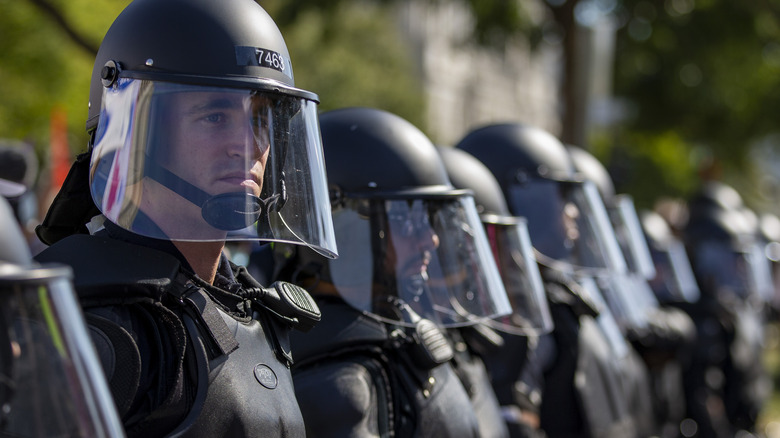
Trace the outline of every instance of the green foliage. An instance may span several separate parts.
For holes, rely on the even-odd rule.
[[[421,83],[415,77],[415,69],[411,55],[404,45],[391,8],[380,4],[355,2],[344,2],[325,14],[315,10],[299,11],[294,22],[281,26],[294,67],[296,86],[315,92],[320,98],[322,111],[349,106],[366,106],[380,108],[397,114],[424,130],[425,126],[425,99]],[[276,3],[268,1],[262,4],[274,18],[277,12]]]
[[[780,31],[777,12],[778,2],[733,2],[724,0],[655,2],[626,0],[625,7],[634,14],[619,34],[616,73],[616,93],[634,100],[638,112],[629,127],[634,133],[657,137],[668,131],[676,132],[684,144],[702,144],[711,149],[716,160],[729,172],[747,168],[747,151],[752,143],[778,128],[773,115],[780,111]]]
[[[0,138],[24,139],[35,144],[41,155],[45,155],[49,140],[49,120],[52,109],[61,108],[67,113],[70,145],[73,150],[83,149],[86,142],[84,126],[87,111],[86,104],[94,55],[75,43],[55,20],[35,3],[27,0],[0,0],[0,7],[4,12],[0,17],[0,97]],[[97,47],[102,36],[113,19],[128,1],[110,0],[49,0],[50,4],[63,15],[74,30]]]

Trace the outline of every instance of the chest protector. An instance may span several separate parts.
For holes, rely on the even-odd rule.
[[[296,355],[296,363],[293,368],[294,381],[308,431],[314,436],[323,437],[362,436],[401,437],[479,437],[477,419],[467,393],[450,364],[452,350],[441,332],[421,335],[429,340],[419,339],[420,330],[396,327],[384,324],[356,311],[339,299],[324,299],[318,303],[324,315],[320,324],[304,336],[293,333],[291,339]]]
[[[544,388],[540,415],[542,427],[549,437],[599,437],[610,438],[619,437],[632,438],[636,436],[635,425],[627,408],[628,402],[622,387],[620,363],[616,361],[608,341],[595,319],[599,312],[588,300],[577,293],[578,288],[570,284],[570,280],[559,277],[552,272],[544,272],[545,286],[554,323],[552,338],[555,344],[556,357],[544,371]],[[567,413],[563,418],[561,412]]]
[[[293,314],[286,315],[279,303],[266,306],[258,297],[258,285],[239,270],[238,281],[243,289],[254,291],[254,300],[214,287],[182,272],[178,260],[167,253],[105,237],[74,235],[58,242],[37,256],[39,262],[58,262],[73,266],[75,286],[119,411],[129,436],[234,437],[238,436],[297,437],[305,434],[302,416],[296,401],[289,367],[292,362],[289,345],[290,325],[297,320]]]

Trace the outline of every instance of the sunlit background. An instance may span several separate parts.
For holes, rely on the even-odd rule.
[[[322,110],[354,105],[378,107],[398,114],[420,127],[438,145],[453,145],[471,129],[490,122],[519,121],[543,127],[568,143],[586,148],[603,161],[613,176],[617,193],[632,193],[638,208],[651,208],[663,199],[687,198],[705,179],[719,179],[736,188],[755,212],[779,214],[780,140],[777,121],[780,110],[780,1],[688,0],[352,0],[270,0],[260,2],[282,27],[292,59],[297,86],[318,93]],[[0,138],[23,142],[36,156],[40,166],[36,182],[39,203],[37,221],[61,182],[75,155],[86,148],[85,120],[92,63],[103,34],[128,0],[0,0]],[[772,398],[760,420],[768,435],[780,433],[780,400]],[[770,330],[766,361],[772,373],[780,369],[776,331]]]

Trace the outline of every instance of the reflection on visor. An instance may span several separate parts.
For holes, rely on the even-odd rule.
[[[594,186],[589,183],[566,182],[537,179],[533,179],[521,184],[515,184],[510,187],[508,199],[512,214],[526,218],[534,246],[541,255],[540,262],[545,263],[545,257],[560,262],[581,268],[608,268],[618,272],[625,269],[625,262],[620,255],[611,226],[608,221],[604,206]]]
[[[525,221],[520,221],[512,224],[498,224],[485,222],[485,229],[509,299],[512,307],[512,314],[485,322],[490,326],[498,330],[517,335],[538,335],[550,332],[554,328],[542,281],[532,249]]]
[[[37,268],[27,270],[0,262],[0,406],[0,435],[20,437],[46,436],[91,437],[123,437],[124,433],[99,361],[86,328],[70,282],[70,270],[66,268]]]
[[[634,274],[638,274],[647,279],[655,277],[654,267],[646,241],[631,197],[627,195],[616,195],[614,207],[608,208],[609,216],[615,232],[618,243],[625,258],[628,270]]]
[[[394,323],[410,324],[407,316],[398,312],[399,302],[407,306],[416,314],[443,326],[453,326],[473,324],[485,318],[508,314],[511,309],[488,246],[471,197],[449,197],[437,199],[345,199],[343,207],[334,210],[334,221],[337,231],[338,244],[341,248],[340,258],[329,263],[333,283],[340,295],[353,307]]]
[[[263,91],[207,87],[127,79],[120,79],[116,86],[105,91],[91,164],[90,186],[95,203],[109,220],[132,232],[149,237],[168,240],[209,241],[248,239],[277,241],[305,245],[328,257],[336,255],[315,102],[298,97]]]

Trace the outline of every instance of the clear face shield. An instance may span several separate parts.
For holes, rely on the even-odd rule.
[[[120,78],[114,86],[105,90],[91,163],[90,185],[93,199],[108,220],[136,234],[159,239],[188,241],[263,240],[305,245],[327,257],[335,257],[336,251],[315,101],[271,90],[210,87]]]
[[[82,437],[124,437],[124,432],[115,409],[114,403],[70,282],[71,272],[69,268],[22,268],[16,265],[0,264],[0,396],[0,435],[19,437],[55,436]]]
[[[632,198],[628,195],[615,195],[614,200],[614,205],[607,207],[608,213],[619,245],[626,260],[627,268],[630,273],[637,274],[646,279],[652,279],[655,275],[655,268]]]
[[[390,323],[413,326],[421,317],[444,327],[464,326],[511,313],[510,305],[471,196],[442,196],[420,199],[344,198],[333,214],[340,257],[329,262],[331,279],[340,296],[353,307]]]
[[[513,214],[526,218],[534,247],[538,253],[538,259],[541,263],[552,266],[558,263],[562,263],[578,271],[596,269],[607,269],[616,272],[625,272],[625,261],[622,257],[606,213],[604,205],[595,187],[589,182],[556,181],[541,179],[531,179],[523,183],[517,183],[508,188],[508,203]]]
[[[512,308],[512,314],[486,321],[486,324],[500,331],[517,335],[539,335],[548,333],[554,328],[542,281],[533,251],[525,220],[521,218],[511,218],[488,215],[482,215],[482,221]]]

